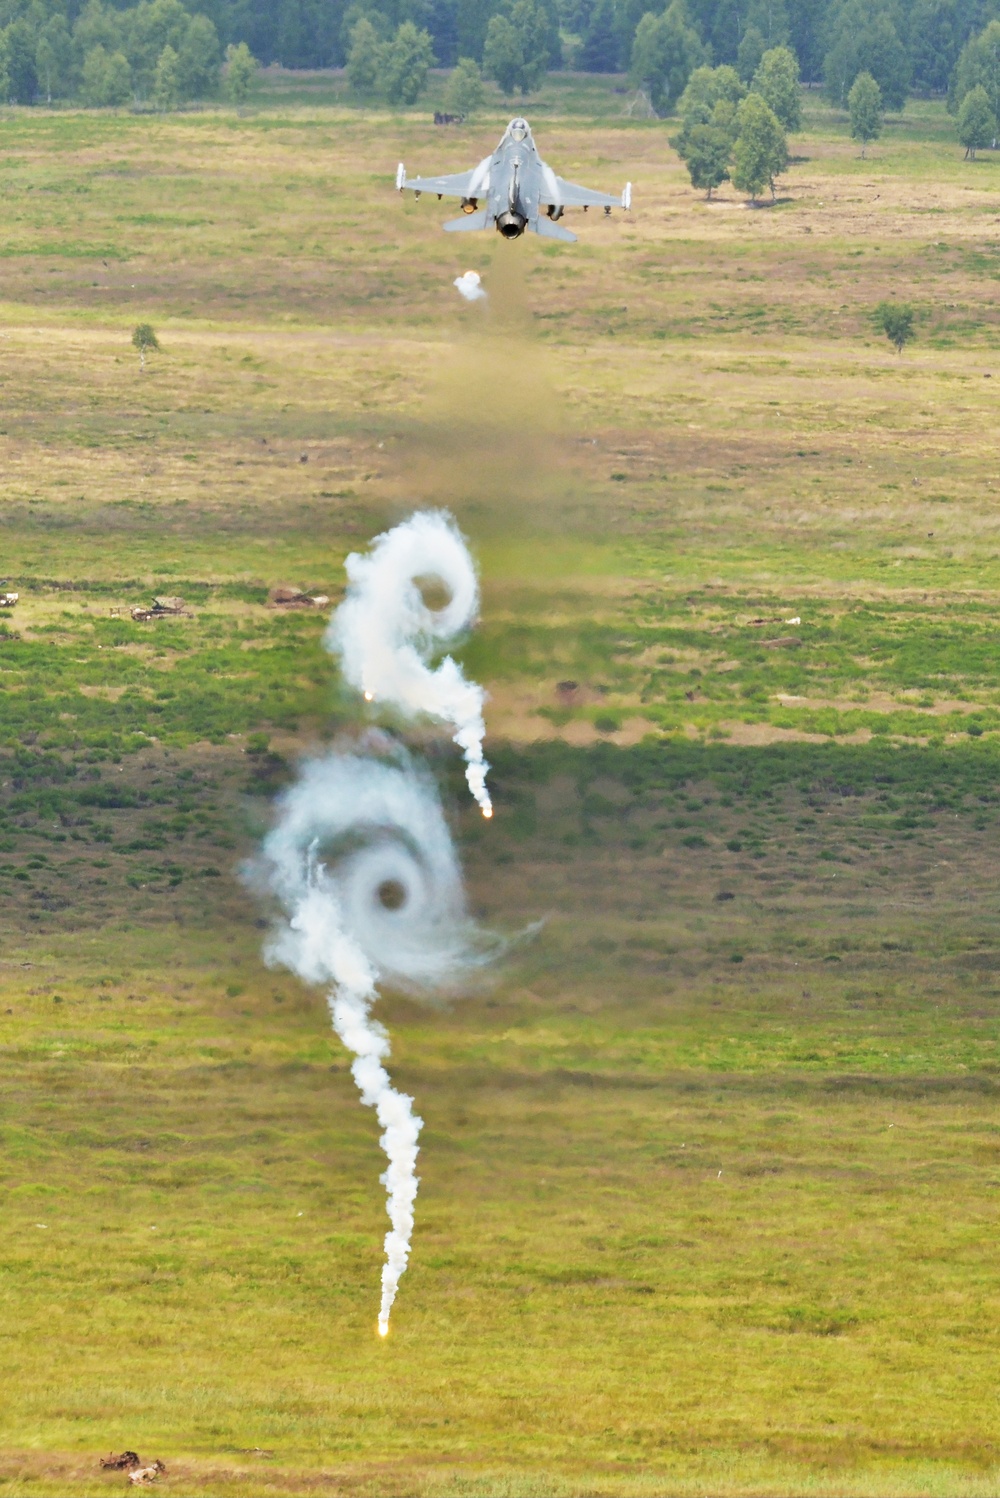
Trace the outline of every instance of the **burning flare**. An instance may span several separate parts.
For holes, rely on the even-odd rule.
[[[467,914],[460,868],[433,782],[404,752],[379,735],[380,758],[340,750],[305,763],[298,782],[279,799],[277,823],[264,841],[261,859],[248,872],[252,881],[276,895],[286,913],[265,944],[268,965],[284,965],[307,983],[329,985],[328,1001],[335,1032],[354,1057],[351,1069],[364,1105],[375,1108],[388,1165],[382,1176],[391,1228],[386,1235],[378,1327],[384,1337],[401,1275],[408,1264],[418,1182],[416,1162],[422,1120],[413,1112],[413,1099],[395,1089],[383,1064],[390,1051],[389,1036],[371,1013],[380,979],[418,994],[453,990],[472,969],[489,959],[488,947]]]
[[[481,278],[478,272],[472,270],[468,270],[454,280],[453,284],[465,301],[472,302],[486,299],[488,294],[481,284]]]
[[[367,556],[353,553],[346,558],[347,596],[331,618],[325,637],[326,647],[340,659],[345,679],[369,701],[390,704],[411,718],[424,714],[455,726],[454,740],[463,750],[469,787],[485,817],[493,810],[485,782],[488,766],[483,755],[485,691],[467,678],[449,654],[433,670],[428,662],[432,655],[471,626],[478,615],[479,589],[472,557],[453,519],[442,511],[422,511],[375,539]],[[440,586],[444,600],[436,609],[426,602],[419,583]]]

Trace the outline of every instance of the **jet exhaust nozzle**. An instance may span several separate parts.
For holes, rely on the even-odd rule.
[[[509,210],[497,216],[496,223],[497,230],[504,238],[509,239],[520,237],[524,232],[528,221],[521,213]]]

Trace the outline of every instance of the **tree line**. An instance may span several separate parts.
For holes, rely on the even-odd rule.
[[[238,94],[254,58],[295,68],[349,66],[357,92],[407,104],[420,96],[429,68],[461,66],[474,96],[480,74],[495,79],[505,93],[531,91],[547,70],[568,66],[596,72],[628,72],[658,113],[672,112],[697,68],[730,66],[748,90],[766,55],[783,48],[793,56],[803,81],[822,85],[831,101],[846,109],[851,88],[862,73],[875,80],[885,109],[900,109],[909,94],[946,94],[971,155],[1000,118],[1000,0],[139,0],[0,0],[0,98],[22,103],[65,97],[100,104],[212,97],[237,49],[233,78]]]
[[[844,108],[854,79],[864,71],[875,77],[888,110],[899,109],[908,95],[946,94],[953,85],[963,49],[993,21],[1000,21],[1000,0],[278,0],[202,0],[192,6],[212,20],[222,44],[245,42],[261,63],[279,62],[289,67],[346,66],[354,26],[364,15],[384,43],[408,22],[428,38],[434,65],[450,68],[464,57],[489,70],[487,43],[492,27],[495,52],[498,30],[508,52],[512,28],[530,71],[540,56],[541,71],[567,66],[594,72],[630,72],[639,26],[658,22],[662,50],[676,55],[669,64],[676,74],[703,64],[734,66],[745,79],[752,77],[765,51],[785,45],[795,54],[803,81],[823,85],[832,101]],[[671,90],[676,101],[684,84]]]
[[[180,0],[142,0],[136,5],[124,8],[94,0],[80,6],[55,0],[0,0],[0,101],[25,104],[70,98],[97,108],[147,102],[160,108],[172,108],[184,100],[210,98],[219,92],[225,74],[227,94],[238,104],[246,98],[256,63],[245,43],[233,42],[224,49],[212,18],[186,7]]]

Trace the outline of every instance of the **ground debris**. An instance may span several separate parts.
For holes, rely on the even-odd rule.
[[[155,1481],[161,1473],[165,1473],[166,1468],[163,1462],[158,1459],[151,1464],[129,1471],[129,1481],[134,1486],[147,1485]]]
[[[19,592],[6,592],[0,592],[0,607],[12,607],[18,603],[19,599]]]
[[[111,1454],[107,1457],[100,1460],[101,1469],[118,1470],[129,1470],[141,1467],[142,1463],[137,1453],[131,1450],[127,1450],[118,1454]]]
[[[100,1463],[101,1469],[127,1472],[130,1483],[136,1486],[147,1485],[155,1481],[161,1474],[166,1472],[166,1466],[161,1460],[157,1459],[151,1463],[143,1463],[138,1454],[131,1449],[101,1459]]]
[[[277,608],[306,608],[321,607],[330,602],[328,596],[322,594],[312,595],[290,587],[275,587],[270,590],[268,600],[270,606]]]
[[[185,613],[184,601],[181,597],[169,596],[154,597],[151,607],[136,607],[131,610],[131,618],[137,622],[147,622],[156,618],[166,616],[179,616]]]

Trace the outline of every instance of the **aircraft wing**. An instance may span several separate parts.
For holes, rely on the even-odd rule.
[[[488,190],[490,158],[486,159],[477,166],[465,172],[431,177],[407,178],[402,162],[398,168],[396,183],[398,190],[411,190],[415,192],[466,198],[482,195]]]
[[[550,181],[545,182],[550,192],[554,191],[556,195],[554,201],[555,206],[576,207],[592,206],[609,208],[620,207],[629,208],[631,201],[631,184],[627,184],[623,194],[616,196],[600,192],[569,182],[553,173]]]

